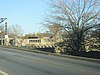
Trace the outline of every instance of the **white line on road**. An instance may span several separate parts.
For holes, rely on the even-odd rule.
[[[11,55],[17,55],[15,53],[11,52],[1,51],[0,53],[3,53]]]
[[[0,74],[4,75],[8,75],[9,74],[5,72],[1,70],[0,69]]]

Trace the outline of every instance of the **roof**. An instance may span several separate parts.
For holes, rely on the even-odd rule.
[[[28,37],[28,39],[36,39],[40,37],[35,36],[33,37]]]

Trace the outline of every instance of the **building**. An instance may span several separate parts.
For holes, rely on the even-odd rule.
[[[21,41],[22,46],[28,46],[41,47],[41,48],[44,47],[53,47],[55,43],[55,42],[52,38],[48,37],[44,37],[40,38],[41,37],[28,37],[27,39],[23,39],[22,43]]]

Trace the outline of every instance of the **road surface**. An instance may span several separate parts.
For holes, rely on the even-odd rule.
[[[49,55],[41,54],[37,53],[29,52],[18,50],[13,49],[5,48],[0,47],[0,75],[100,75],[100,64],[98,63],[91,62],[79,60],[66,58],[60,57]]]

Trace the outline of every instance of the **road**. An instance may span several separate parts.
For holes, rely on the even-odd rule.
[[[30,52],[13,49],[5,48],[0,47],[0,75],[100,75],[100,64],[98,63],[91,62],[80,60],[66,58],[60,57],[49,55],[42,54]]]

